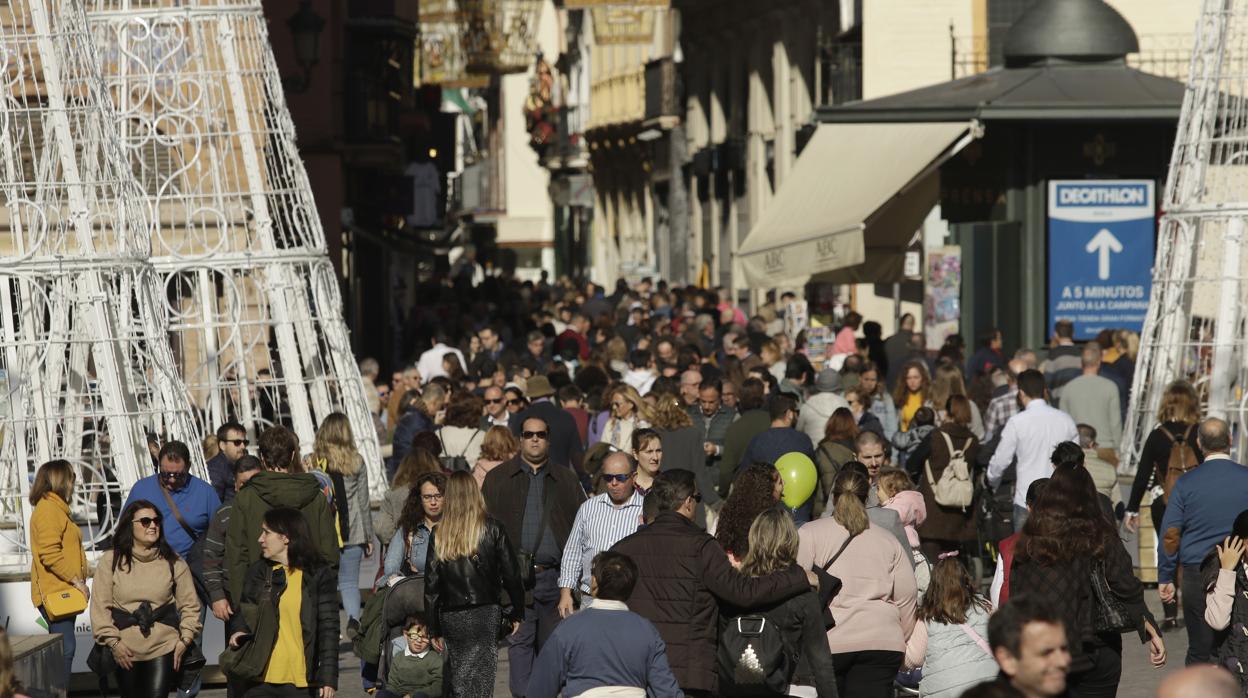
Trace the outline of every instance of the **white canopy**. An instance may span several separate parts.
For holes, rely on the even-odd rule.
[[[824,272],[848,269],[868,262],[868,248],[880,248],[895,257],[904,253],[920,223],[938,199],[939,191],[935,185],[936,168],[981,133],[976,122],[922,123],[821,123],[781,188],[737,251],[750,286],[768,288]],[[890,281],[895,279],[856,278],[860,281]],[[848,276],[872,276],[867,273]]]

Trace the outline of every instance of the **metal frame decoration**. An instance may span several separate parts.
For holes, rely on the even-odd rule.
[[[1120,461],[1125,472],[1135,471],[1146,435],[1156,426],[1156,414],[1167,385],[1173,380],[1190,380],[1201,398],[1201,414],[1225,418],[1232,423],[1233,451],[1242,458],[1248,439],[1244,418],[1248,415],[1248,331],[1244,309],[1248,301],[1248,254],[1244,253],[1248,182],[1248,82],[1244,79],[1248,55],[1248,3],[1205,0],[1195,39],[1185,96],[1169,171],[1153,274],[1153,290],[1140,342]]]
[[[142,199],[154,213],[151,262],[163,283],[162,306],[171,326],[170,342],[206,433],[230,418],[240,421],[252,436],[277,423],[295,431],[306,454],[311,451],[317,426],[332,412],[348,415],[358,450],[370,470],[371,494],[378,499],[387,489],[375,427],[349,342],[336,275],[328,258],[324,233],[297,145],[260,0],[192,0],[137,4],[128,0],[87,0],[88,21],[104,61],[104,82],[124,149],[144,187]]]
[[[120,143],[81,4],[72,0],[10,0],[0,15],[0,370],[5,394],[0,410],[0,567],[21,569],[29,564],[28,522],[32,511],[27,496],[36,467],[52,459],[65,459],[75,467],[77,482],[70,505],[76,519],[83,523],[88,546],[111,534],[123,494],[139,479],[153,473],[152,445],[173,437],[189,443],[194,473],[205,475],[198,434],[170,348],[155,275],[148,262],[151,215]]]

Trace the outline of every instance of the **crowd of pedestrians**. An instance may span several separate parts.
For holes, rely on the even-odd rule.
[[[908,315],[886,339],[879,324],[847,311],[824,351],[811,352],[808,331],[789,329],[784,297],[747,316],[726,293],[642,281],[634,285],[518,284],[490,277],[478,287],[434,288],[399,340],[412,359],[384,382],[376,360],[359,362],[390,485],[380,502],[369,502],[369,473],[344,414],[325,417],[308,454],[284,425],[220,424],[205,481],[189,474],[190,447],[172,440],[156,453],[156,473],[131,487],[109,549],[90,571],[71,512],[76,476],[64,460],[45,463],[32,484],[32,602],[64,643],[67,669],[74,655],[73,621],[89,609],[95,641],[92,665],[130,697],[198,693],[203,623],[209,611],[228,625],[223,665],[234,696],[333,696],[338,686],[338,642],[351,639],[364,659],[363,687],[382,696],[491,696],[500,645],[507,650],[509,691],[514,697],[775,695],[884,698],[907,684],[924,696],[1113,696],[1118,690],[1126,635],[1134,634],[1154,666],[1167,661],[1163,635],[1184,608],[1189,664],[1217,664],[1231,673],[1188,681],[1245,680],[1248,579],[1248,470],[1230,460],[1230,425],[1201,415],[1196,390],[1182,380],[1167,388],[1129,497],[1117,497],[1116,462],[1133,365],[1130,333],[1110,333],[1080,346],[1069,323],[1058,322],[1050,348],[1004,354],[999,330],[982,332],[970,357],[956,334],[931,353]],[[1162,623],[1150,615],[1118,528],[1136,529],[1147,496],[1158,535]],[[991,589],[980,583],[984,542],[1001,551]],[[379,562],[369,602],[360,591],[362,560]]]

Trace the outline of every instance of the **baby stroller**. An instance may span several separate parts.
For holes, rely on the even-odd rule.
[[[410,616],[422,616],[424,612],[424,577],[420,575],[404,577],[392,585],[379,587],[375,596],[365,607],[361,620],[361,632],[354,644],[354,650],[365,667],[362,671],[366,678],[377,683],[378,687],[385,687],[391,658],[391,649],[393,640],[402,636],[406,619]]]

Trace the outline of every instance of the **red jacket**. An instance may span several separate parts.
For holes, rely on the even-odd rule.
[[[1015,545],[1020,537],[1020,533],[1015,533],[999,542],[999,562],[1003,567],[1003,581],[999,596],[998,608],[1006,603],[1009,597],[1010,575]]]

